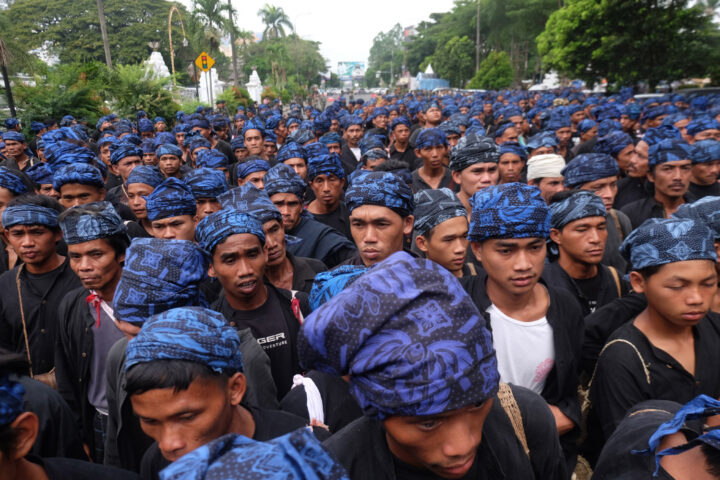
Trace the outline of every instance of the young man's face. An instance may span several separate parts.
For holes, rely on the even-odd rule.
[[[607,238],[607,221],[605,217],[597,216],[593,216],[580,219],[570,222],[561,229],[551,229],[551,238],[558,246],[561,257],[566,256],[575,263],[587,265],[596,265],[600,263],[604,254],[605,246]]]
[[[238,407],[245,391],[245,379],[241,373],[237,373],[224,382],[214,378],[197,378],[191,382],[186,390],[176,390],[172,388],[155,389],[131,395],[130,399],[135,413],[138,417],[143,431],[157,442],[161,453],[166,460],[174,461],[189,452],[215,439],[232,431],[233,421],[233,411]]]
[[[666,162],[655,166],[648,174],[648,178],[654,182],[656,192],[661,194],[669,198],[680,198],[688,191],[692,168],[691,160],[681,160],[679,161]]]
[[[177,143],[180,148],[183,148],[184,143],[185,133],[183,132],[176,132],[175,134],[175,138]]]
[[[528,184],[538,187],[544,200],[549,204],[553,195],[566,189],[563,183],[564,177],[560,177],[550,177],[528,180]]]
[[[47,227],[39,225],[14,225],[4,232],[9,243],[24,263],[32,265],[42,265],[56,253],[56,245],[60,240],[62,236],[60,231],[55,232]]]
[[[130,156],[122,159],[116,164],[111,166],[111,170],[122,178],[124,184],[127,180],[128,176],[135,167],[144,164],[140,156]]]
[[[155,153],[151,152],[152,153],[145,153],[143,156],[143,161],[144,165],[150,165],[154,166],[158,164],[158,159]]]
[[[612,207],[618,190],[617,183],[617,176],[612,176],[595,180],[581,185],[580,189],[590,191],[602,199],[605,208],[609,211]]]
[[[694,135],[694,140],[695,142],[703,140],[712,139],[720,141],[720,129],[709,129],[700,132]]]
[[[281,223],[278,220],[274,219],[263,224],[263,229],[266,239],[266,245],[268,256],[267,266],[272,267],[280,265],[286,259],[286,242],[285,231]]]
[[[155,220],[151,222],[152,230],[152,235],[156,238],[182,240],[194,241],[195,228],[196,224],[192,216],[188,215],[181,215]]]
[[[340,198],[345,181],[334,174],[320,174],[315,177],[310,184],[315,194],[317,201],[327,208],[332,208],[337,206]]]
[[[576,125],[585,119],[585,114],[584,110],[581,110],[576,112],[571,115],[571,121],[573,125]]]
[[[713,160],[711,161],[692,165],[691,180],[694,184],[706,186],[712,185],[717,182],[718,176],[720,173],[720,160]]]
[[[401,124],[396,125],[393,131],[394,138],[396,142],[403,145],[407,143],[409,139],[410,135],[410,130],[405,124],[399,123]]]
[[[499,179],[500,177],[499,183],[504,183],[519,182],[524,164],[524,163],[519,156],[511,153],[504,153],[501,157],[498,163]]]
[[[303,206],[299,198],[295,194],[289,193],[277,193],[271,197],[271,200],[281,213],[283,221],[283,226],[286,232],[291,230],[300,223]]]
[[[358,144],[363,135],[363,128],[359,125],[351,125],[345,130],[344,134],[348,144],[348,146],[355,148]]]
[[[342,151],[340,143],[330,143],[326,145],[330,154],[335,154],[340,155]]]
[[[635,147],[629,163],[627,172],[629,177],[640,178],[645,178],[649,169],[649,160],[648,153],[649,147],[647,143],[640,141]]]
[[[161,155],[161,156],[158,162],[158,167],[163,174],[167,177],[175,176],[179,173],[181,165],[181,160],[177,156],[169,154]]]
[[[117,256],[115,251],[105,239],[97,239],[91,241],[73,245],[68,245],[68,256],[70,260],[70,266],[86,289],[102,291],[109,286],[116,284],[119,280],[125,255]]]
[[[426,258],[435,262],[441,265],[453,273],[462,272],[462,268],[464,264],[467,251],[468,242],[467,238],[468,230],[468,222],[466,217],[456,217],[445,221],[434,227],[428,234],[416,237],[416,243],[419,249],[425,253]]]
[[[404,218],[387,207],[374,205],[364,205],[354,209],[350,215],[351,233],[363,262],[367,267],[382,261],[394,253],[403,249],[404,235],[409,235],[412,231],[414,219],[412,215]]]
[[[440,109],[434,107],[429,109],[425,113],[425,120],[426,122],[434,125],[439,124],[442,118],[442,113]]]
[[[644,293],[647,299],[649,308],[666,321],[678,327],[690,327],[696,325],[705,315],[710,308],[714,296],[717,290],[717,276],[715,262],[708,260],[691,260],[663,265],[656,273],[645,279],[639,272],[633,271],[630,275],[630,279],[634,292]]]
[[[245,148],[237,148],[233,150],[235,158],[238,162],[242,162],[245,158],[247,158],[249,154],[247,149]]]
[[[196,223],[200,221],[209,215],[218,211],[221,209],[221,205],[217,198],[208,197],[204,198],[200,198],[196,199],[197,211],[195,219]]]
[[[632,158],[634,154],[635,146],[631,143],[618,153],[616,159],[619,167],[621,171],[626,172],[628,169]]]
[[[460,171],[453,171],[452,174],[454,182],[460,186],[460,191],[464,193],[467,197],[471,197],[475,193],[480,190],[496,184],[499,179],[499,172],[497,163],[487,162],[471,165]]]
[[[281,162],[289,166],[305,181],[307,174],[307,164],[304,158],[290,158]]]
[[[278,145],[273,142],[265,142],[264,145],[264,151],[267,158],[269,158],[273,157],[277,154],[278,148],[277,150],[277,146]]]
[[[377,115],[372,121],[373,125],[377,128],[384,129],[387,127],[388,121],[388,116],[386,115]]]
[[[103,144],[100,148],[99,154],[101,160],[105,165],[109,167],[111,165],[110,160],[110,151],[109,147],[110,147],[109,143],[105,143],[107,144]]]
[[[529,159],[533,157],[534,156],[548,154],[552,154],[556,153],[554,147],[548,146],[542,146],[535,149],[534,149],[529,153],[528,158]]]
[[[572,131],[570,127],[564,127],[554,131],[560,145],[567,145],[567,144],[572,136]]]
[[[63,207],[68,208],[79,205],[83,205],[94,202],[103,201],[105,198],[106,192],[104,188],[100,188],[94,185],[88,185],[76,183],[68,183],[60,187],[60,193],[59,202]]]
[[[250,183],[260,190],[264,189],[264,177],[267,172],[265,171],[254,172],[249,174],[244,178],[238,180],[238,186],[244,185],[246,183]]]
[[[227,295],[233,298],[244,301],[252,299],[263,287],[263,278],[268,258],[267,248],[261,244],[259,239],[251,234],[236,234],[230,236],[223,242],[217,245],[213,254],[212,263],[209,269],[209,275],[218,279]]]
[[[6,155],[16,158],[20,158],[24,155],[24,151],[27,146],[27,144],[23,142],[19,142],[14,140],[6,140],[5,143]]]
[[[59,200],[60,196],[58,192],[53,188],[53,184],[40,184],[36,190],[38,194],[50,197]]]
[[[597,126],[593,126],[592,128],[585,132],[580,134],[580,138],[581,142],[586,142],[590,140],[596,136],[597,134]]]
[[[255,129],[252,129],[245,132],[244,137],[244,143],[249,155],[262,155],[264,152],[264,141],[260,131]]]
[[[492,398],[477,406],[467,407],[433,416],[412,417],[406,416],[393,416],[383,421],[386,440],[390,451],[400,460],[413,466],[427,470],[442,478],[455,479],[463,477],[471,468],[475,460],[477,450],[481,442],[483,426],[492,405]]]
[[[476,257],[483,265],[488,274],[488,278],[501,289],[512,295],[521,295],[530,292],[534,287],[541,276],[546,255],[546,246],[545,239],[539,238],[526,238],[514,239],[490,239],[483,242],[471,242],[471,249]]]
[[[147,219],[146,201],[144,197],[148,196],[153,192],[154,188],[149,185],[141,183],[133,183],[127,186],[128,205],[132,212],[138,220]]]
[[[499,145],[506,142],[517,142],[518,140],[519,134],[518,130],[514,127],[507,127],[501,136],[496,139],[496,143]]]
[[[442,168],[447,148],[445,145],[434,145],[415,150],[415,154],[422,160],[424,168],[435,169]]]

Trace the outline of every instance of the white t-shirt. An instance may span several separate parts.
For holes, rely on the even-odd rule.
[[[493,304],[486,310],[490,315],[493,339],[501,381],[515,385],[525,387],[539,394],[542,392],[547,377],[554,365],[555,356],[553,331],[546,317],[534,321],[526,322],[513,319],[502,312]]]
[[[354,148],[350,147],[350,151],[353,153],[356,158],[357,161],[360,161],[361,155],[361,151],[359,147]]]

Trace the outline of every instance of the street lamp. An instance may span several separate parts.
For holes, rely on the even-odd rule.
[[[171,64],[173,82],[173,86],[176,87],[174,55],[174,51],[172,39],[172,17],[173,13],[177,13],[180,23],[183,35],[183,41],[182,43],[183,47],[187,47],[188,44],[181,15],[176,5],[173,5],[170,9],[169,13],[168,22],[168,29],[169,41]]]

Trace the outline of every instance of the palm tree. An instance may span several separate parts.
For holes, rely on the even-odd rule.
[[[263,33],[263,39],[268,38],[274,38],[283,37],[286,35],[284,26],[290,29],[294,29],[294,28],[288,16],[284,11],[282,7],[277,7],[266,4],[263,8],[258,11],[258,13],[266,27]]]
[[[221,0],[193,0],[193,8],[192,15],[198,22],[205,26],[205,37],[210,45],[211,54],[217,50],[220,44],[220,39],[223,33],[230,32],[234,27],[231,21],[223,15],[225,12],[232,11],[230,5],[219,2]]]
[[[704,10],[705,14],[713,18],[717,10],[720,5],[720,0],[701,0],[699,3]]]

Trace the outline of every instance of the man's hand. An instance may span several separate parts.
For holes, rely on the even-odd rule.
[[[575,426],[574,422],[568,418],[565,414],[563,414],[557,406],[552,405],[548,405],[555,419],[556,426],[560,436],[572,430]]]

